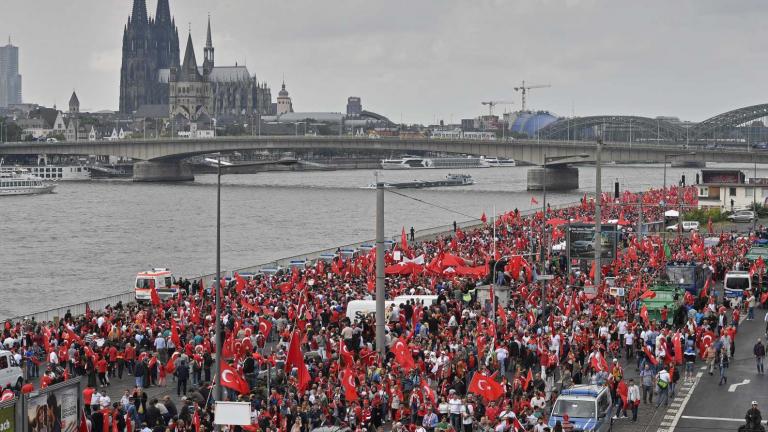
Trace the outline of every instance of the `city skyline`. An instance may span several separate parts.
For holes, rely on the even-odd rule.
[[[218,40],[217,59],[229,63],[245,63],[256,76],[276,89],[284,76],[298,111],[343,111],[347,95],[361,96],[365,106],[389,116],[393,121],[410,123],[455,122],[487,112],[481,100],[515,100],[515,105],[495,108],[497,113],[520,108],[520,96],[512,89],[522,81],[553,84],[551,88],[531,91],[527,106],[561,115],[628,114],[651,116],[677,116],[685,120],[700,121],[725,110],[765,102],[759,95],[768,89],[760,73],[768,48],[756,37],[766,12],[759,1],[719,2],[714,1],[646,2],[641,6],[632,3],[595,0],[526,3],[484,0],[469,7],[460,1],[372,4],[363,10],[347,0],[318,5],[309,1],[287,4],[266,2],[258,5],[236,0],[213,4],[170,0],[182,40],[190,27],[196,46],[203,46],[208,11]],[[20,49],[20,72],[24,77],[24,101],[63,107],[73,88],[77,90],[85,110],[118,110],[122,28],[131,10],[131,0],[85,1],[81,4],[89,13],[58,7],[51,1],[13,4],[0,19],[0,28],[6,29]],[[68,22],[67,37],[56,36],[54,22]],[[12,17],[33,14],[38,18],[34,26]],[[153,11],[157,1],[150,0],[146,6]],[[241,12],[253,7],[254,14]]]

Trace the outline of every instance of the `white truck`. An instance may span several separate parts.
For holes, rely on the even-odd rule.
[[[0,350],[0,388],[4,388],[9,385],[19,388],[23,385],[23,373],[12,352],[5,350]]]

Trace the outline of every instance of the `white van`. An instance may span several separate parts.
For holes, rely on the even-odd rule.
[[[740,304],[745,290],[752,290],[752,280],[748,271],[730,271],[726,273],[724,283],[724,295],[731,303],[731,307]]]
[[[176,295],[179,288],[176,280],[171,271],[166,268],[154,268],[151,270],[138,273],[136,279],[135,286],[135,299],[138,301],[151,301],[151,288],[154,286],[161,300],[165,300]]]
[[[23,383],[23,374],[13,355],[10,351],[2,350],[0,353],[0,388],[4,388],[9,385],[20,388]]]
[[[353,322],[364,319],[367,315],[375,315],[376,309],[376,300],[353,300],[348,303],[346,309],[346,316]],[[394,301],[389,301],[385,301],[385,309],[396,303]]]

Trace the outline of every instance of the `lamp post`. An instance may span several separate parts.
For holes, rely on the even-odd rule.
[[[753,210],[755,214],[755,218],[753,220],[753,227],[752,231],[755,232],[756,230],[756,225],[758,217],[758,211],[756,205],[756,191],[758,182],[757,177],[757,163],[755,159],[754,164],[754,169],[753,192]]]
[[[596,190],[595,203],[595,224],[594,247],[594,260],[595,266],[594,285],[596,290],[600,286],[602,273],[601,260],[602,239],[601,226],[601,200],[602,196],[601,181],[601,177],[602,143],[603,145],[602,137],[598,137],[596,144],[596,169],[595,186]]]

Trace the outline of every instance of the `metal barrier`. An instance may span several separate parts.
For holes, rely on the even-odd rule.
[[[135,301],[134,290],[90,301],[62,306],[54,309],[17,316],[9,319],[13,322],[33,319],[38,322],[51,321],[55,318],[62,318],[68,310],[73,315],[80,315],[86,312],[86,304],[94,311],[103,310],[108,304],[113,306],[119,302],[126,304]],[[289,267],[291,261],[300,260],[314,260],[325,254],[332,254],[341,249],[358,249],[364,244],[374,245],[376,240],[367,240],[284,258],[252,266],[232,270],[222,271],[222,277],[231,277],[235,272],[240,273],[258,272],[262,269],[280,267],[285,268]],[[453,225],[444,225],[415,231],[415,238],[420,241],[431,240],[442,234],[453,232]],[[466,220],[468,221],[457,222],[457,227],[463,230],[473,229],[482,226],[479,219]],[[189,279],[196,280],[202,279],[207,287],[215,278],[215,274],[207,274]],[[550,205],[553,210],[576,206],[580,202],[572,202],[564,204]],[[537,208],[520,212],[520,216],[530,216],[541,210]],[[394,242],[399,242],[401,233],[397,233],[386,238]]]

